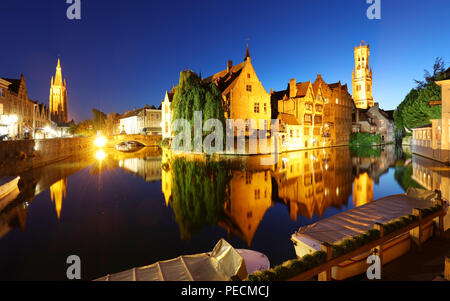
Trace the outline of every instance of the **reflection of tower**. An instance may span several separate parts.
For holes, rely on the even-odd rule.
[[[370,47],[363,42],[359,47],[355,47],[354,51],[355,63],[355,68],[353,71],[353,97],[355,104],[356,108],[361,109],[366,109],[374,105],[374,101],[372,95],[372,70],[369,65]]]
[[[272,187],[271,176],[269,171],[250,172],[250,171],[243,172],[239,171],[234,171],[232,180],[230,182],[230,203],[226,205],[226,213],[237,226],[240,233],[234,233],[243,239],[250,245],[256,231],[266,212],[272,205]]]
[[[364,174],[359,175],[359,177],[354,180],[353,187],[353,203],[354,207],[356,207],[361,206],[370,202],[373,201],[373,180],[369,177],[368,173],[364,173]]]
[[[165,199],[166,206],[168,206],[171,198],[172,197],[173,175],[173,171],[170,167],[171,155],[172,153],[169,151],[164,149],[163,151],[161,165],[162,163],[161,170],[161,181],[162,191],[164,195]]]
[[[59,124],[68,122],[68,109],[66,83],[65,78],[63,82],[60,62],[59,58],[58,60],[56,70],[55,78],[52,77],[51,82],[50,94],[49,101],[49,107],[51,116],[51,120]]]
[[[66,196],[67,178],[64,178],[60,180],[51,185],[50,190],[51,196],[51,200],[55,202],[55,207],[57,214],[58,219],[60,219],[60,215],[62,208],[62,203]]]

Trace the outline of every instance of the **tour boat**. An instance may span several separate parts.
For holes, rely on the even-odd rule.
[[[15,199],[19,194],[20,192],[18,187],[18,183],[20,179],[19,175],[16,177],[1,177],[0,180],[0,211],[11,201]]]
[[[331,244],[341,241],[346,238],[363,233],[372,228],[375,223],[386,223],[400,217],[412,213],[413,208],[427,208],[435,203],[429,198],[420,199],[406,193],[386,197],[322,220],[310,225],[301,228],[295,233],[291,237],[298,258],[311,254],[320,249],[323,242]],[[366,261],[371,252],[366,252],[348,260],[332,268],[332,278],[336,280],[343,280],[357,276],[366,273],[368,266]],[[416,230],[411,230],[411,232],[405,233],[394,238],[383,244],[383,265],[390,262],[410,251],[411,247],[411,234]],[[433,233],[433,222],[431,221],[422,228],[422,243],[432,237]]]
[[[227,242],[222,238],[215,246],[211,252],[189,255],[184,255],[170,260],[160,261],[147,266],[131,269],[118,273],[99,278],[93,281],[220,281],[243,280],[247,275],[259,270],[265,270],[270,268],[270,263],[266,255],[253,250],[241,249],[235,249]]]
[[[132,152],[142,148],[143,146],[141,143],[133,141],[125,141],[127,142],[122,142],[118,144],[115,146],[116,150],[124,152]]]

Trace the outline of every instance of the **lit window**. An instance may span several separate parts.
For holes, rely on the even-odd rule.
[[[338,103],[339,105],[339,99],[337,97],[335,101],[337,105]]]
[[[260,112],[259,107],[259,103],[254,103],[254,113],[259,113]]]

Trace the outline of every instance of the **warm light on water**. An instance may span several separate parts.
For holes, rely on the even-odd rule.
[[[106,157],[107,156],[105,152],[103,152],[105,151],[101,149],[97,151],[95,155],[95,156],[100,162],[104,160]]]
[[[134,153],[125,153],[110,149],[101,149],[83,158],[71,159],[21,174],[21,178],[27,185],[15,203],[0,213],[0,279],[65,280],[65,262],[69,253],[80,256],[83,266],[82,279],[87,280],[183,255],[210,251],[220,238],[224,238],[236,248],[249,248],[266,254],[273,266],[296,256],[290,237],[300,227],[385,196],[404,192],[407,187],[417,185],[413,177],[423,179],[427,169],[415,158],[405,158],[392,147],[386,149],[355,154],[347,148],[336,148],[295,152],[281,155],[277,164],[270,166],[261,166],[258,156],[238,157],[224,162],[193,161],[156,149],[144,148]],[[444,181],[442,176],[425,181],[434,187],[434,181]]]

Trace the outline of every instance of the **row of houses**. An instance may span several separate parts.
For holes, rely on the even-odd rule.
[[[52,125],[50,119],[48,107],[45,105],[29,98],[23,73],[19,79],[0,78],[0,137],[12,139],[26,139],[37,138],[35,139],[45,138],[49,133],[48,128]]]
[[[245,131],[246,137],[253,130],[270,129],[271,119],[277,119],[279,124],[279,130],[282,146],[285,150],[291,150],[343,145],[349,144],[351,132],[383,133],[383,142],[389,142],[394,141],[392,112],[385,112],[372,102],[368,102],[366,107],[357,108],[346,84],[339,82],[327,84],[320,73],[314,82],[298,82],[294,79],[289,80],[286,90],[267,92],[258,77],[252,64],[248,45],[243,63],[233,65],[232,61],[228,61],[225,69],[206,78],[202,81],[214,83],[220,90],[222,94],[222,104],[226,118],[236,120],[240,119],[245,121],[254,120],[258,121],[252,127],[246,126]],[[170,92],[166,92],[162,105],[162,118],[161,122],[163,138],[172,138],[172,131],[171,126],[173,115],[171,106],[176,88],[174,87]],[[360,46],[368,50],[368,45]],[[370,80],[368,89],[372,89]],[[369,120],[369,127],[365,126]]]

